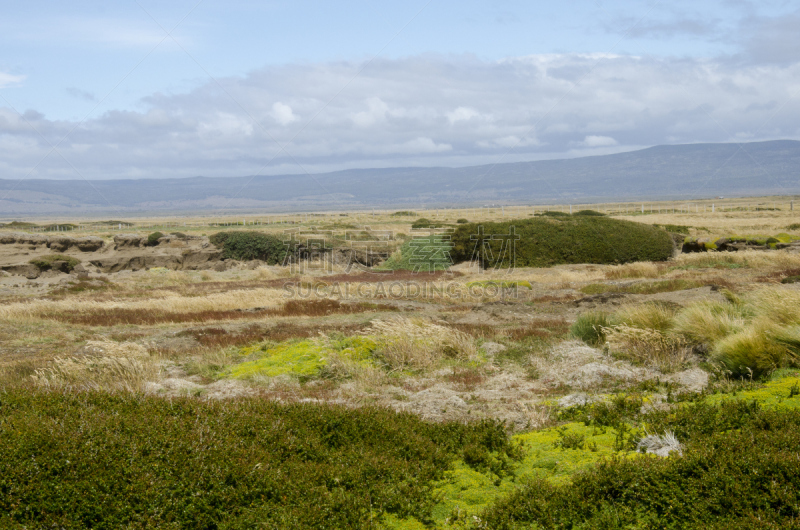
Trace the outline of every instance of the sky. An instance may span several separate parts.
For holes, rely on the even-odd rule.
[[[564,0],[556,2],[454,0],[358,1],[131,1],[0,1],[0,178],[106,179],[313,173],[352,168],[423,166],[461,166],[615,153],[664,144],[800,139],[800,4],[787,1],[699,0]]]

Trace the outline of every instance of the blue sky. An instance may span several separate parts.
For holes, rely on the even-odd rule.
[[[34,2],[0,2],[0,178],[126,178],[324,171],[346,168],[421,165],[464,165],[608,153],[667,143],[717,142],[799,137],[800,9],[793,2],[730,0],[688,2],[581,0],[554,2],[408,0],[404,2],[233,1]]]

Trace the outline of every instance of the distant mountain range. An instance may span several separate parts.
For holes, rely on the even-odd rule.
[[[696,199],[717,196],[780,195],[800,193],[800,141],[782,140],[736,144],[698,144],[659,146],[620,154],[457,168],[432,167],[428,168],[357,169],[314,175],[298,175],[122,180],[0,180],[0,217],[52,214],[98,214],[217,213],[237,211],[293,211],[319,209],[469,206],[488,204],[557,204],[638,200]]]

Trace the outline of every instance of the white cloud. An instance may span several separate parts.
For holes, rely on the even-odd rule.
[[[447,113],[447,118],[451,123],[455,123],[459,121],[468,121],[476,117],[481,116],[479,112],[473,109],[465,107],[459,107],[451,112]]]
[[[281,102],[273,103],[271,115],[279,124],[285,126],[297,120],[297,117],[295,116],[291,107]]]
[[[799,137],[800,100],[791,97],[800,91],[800,63],[745,65],[726,59],[668,59],[648,57],[556,54],[483,61],[471,57],[430,56],[375,60],[357,77],[363,63],[295,64],[262,68],[245,76],[219,79],[225,90],[210,81],[187,93],[154,95],[142,101],[143,111],[111,111],[82,123],[49,120],[34,111],[26,111],[26,119],[54,145],[78,125],[58,149],[86,178],[249,175],[258,172],[270,173],[301,172],[295,161],[311,172],[355,167],[465,165],[622,151],[635,147],[668,143],[716,142]],[[0,160],[4,160],[3,178],[21,178],[49,151],[49,145],[17,114],[0,103]],[[38,168],[35,177],[74,177],[74,171],[62,160],[53,156]],[[0,83],[21,82],[24,78],[0,73]],[[293,123],[304,123],[301,132],[286,126]],[[277,145],[286,145],[289,156]]]
[[[607,136],[590,135],[585,137],[583,144],[588,147],[604,147],[617,145],[618,143],[614,138]]]
[[[0,88],[6,87],[21,83],[26,79],[26,75],[14,75],[3,72],[0,72]]]
[[[380,122],[384,121],[389,111],[389,106],[378,97],[371,97],[366,102],[368,110],[356,113],[353,118],[353,122],[360,127],[370,127]]]

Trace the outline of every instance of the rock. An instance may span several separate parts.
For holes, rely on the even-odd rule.
[[[189,270],[196,270],[200,268],[208,268],[212,263],[219,262],[222,257],[222,251],[211,249],[197,251],[187,250],[183,252],[182,259],[182,268]]]
[[[104,246],[104,242],[101,238],[94,236],[89,236],[75,239],[73,245],[83,252],[94,252],[100,249]]]
[[[488,341],[483,343],[481,347],[485,351],[488,356],[493,356],[507,349],[505,345],[495,342]]]
[[[0,244],[13,244],[17,242],[17,234],[12,232],[13,233],[0,233]]]
[[[575,393],[562,397],[558,402],[559,406],[563,408],[569,408],[577,406],[583,406],[596,400],[590,397],[585,393]]]
[[[23,276],[29,279],[35,279],[39,277],[42,271],[34,265],[30,264],[22,264],[18,265],[3,266],[3,270],[13,275]]]
[[[55,236],[50,238],[47,245],[52,251],[57,252],[63,252],[70,248],[74,242],[72,238],[61,236]]]
[[[701,392],[708,384],[709,374],[703,370],[695,367],[684,371],[668,375],[662,378],[664,381],[673,382],[678,384],[684,387],[691,392]]]
[[[140,247],[145,239],[141,236],[134,234],[119,234],[114,237],[115,249]]]

